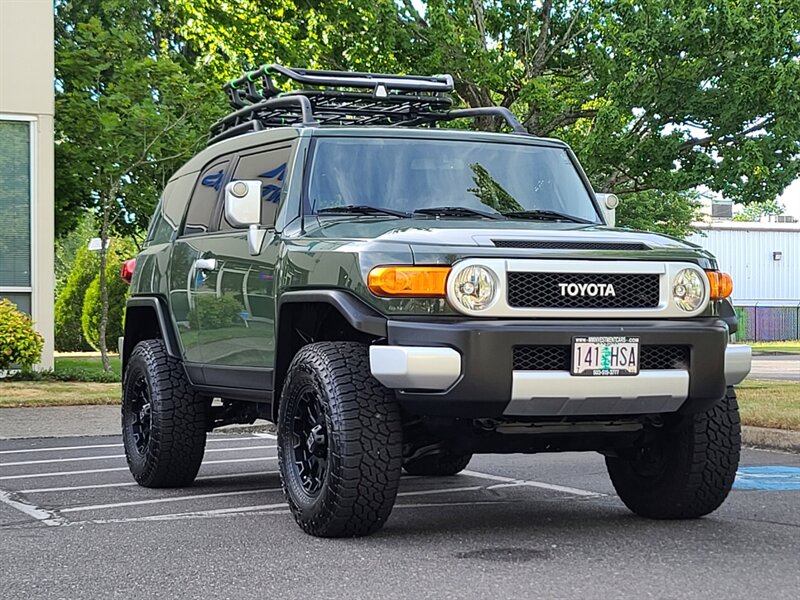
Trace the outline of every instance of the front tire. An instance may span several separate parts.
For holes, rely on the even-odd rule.
[[[210,402],[193,391],[180,361],[168,356],[162,340],[147,340],[137,344],[127,362],[122,388],[122,433],[127,462],[134,479],[142,486],[155,488],[188,486],[193,482],[203,459]]]
[[[392,393],[371,376],[367,347],[363,344],[344,342],[321,342],[304,346],[293,359],[282,392],[278,423],[278,456],[284,494],[296,521],[305,532],[318,537],[339,537],[368,535],[380,529],[391,514],[399,484],[402,460],[402,425],[399,407]]]
[[[731,386],[723,399],[710,410],[704,413],[680,416],[676,422],[667,424],[660,430],[654,432],[651,440],[626,456],[605,458],[611,480],[620,498],[629,509],[640,516],[655,519],[685,519],[701,517],[717,509],[728,496],[734,481],[739,461],[741,442],[740,418],[735,392]]]

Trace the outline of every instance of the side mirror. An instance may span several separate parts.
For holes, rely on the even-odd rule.
[[[225,197],[224,208],[226,220],[235,227],[247,227],[260,224],[261,218],[261,193],[262,181],[255,181],[241,180],[228,183],[225,187]]]
[[[614,227],[616,222],[615,211],[619,204],[619,197],[612,193],[597,193],[595,194],[605,218],[606,224],[611,227]]]
[[[257,180],[240,180],[228,183],[225,187],[224,212],[226,220],[235,227],[248,228],[247,240],[250,254],[254,256],[260,253],[260,249],[264,238],[264,232],[259,229],[262,207],[262,182]]]

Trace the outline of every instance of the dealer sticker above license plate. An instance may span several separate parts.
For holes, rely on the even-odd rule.
[[[572,366],[572,374],[586,376],[624,376],[637,375],[639,371],[639,355],[640,346],[638,337],[577,337],[573,339]]]

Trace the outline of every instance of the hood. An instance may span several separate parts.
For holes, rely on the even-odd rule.
[[[557,256],[563,258],[566,254],[589,258],[601,255],[621,258],[621,253],[639,260],[647,260],[661,258],[713,258],[698,246],[667,236],[648,232],[591,225],[535,221],[507,221],[423,218],[419,219],[367,218],[362,216],[353,219],[345,218],[317,220],[312,228],[307,220],[307,238],[343,241],[365,241],[402,244],[410,246],[416,255],[460,250],[459,254],[467,253],[473,256]]]

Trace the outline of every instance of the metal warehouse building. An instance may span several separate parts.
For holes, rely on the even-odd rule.
[[[699,232],[690,236],[687,240],[712,252],[717,258],[721,269],[730,273],[734,281],[733,300],[740,317],[740,339],[763,341],[791,339],[800,339],[800,224],[737,222],[726,222],[699,224]]]

